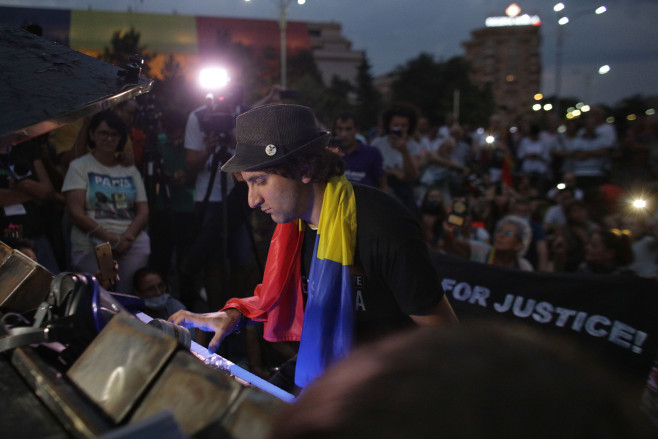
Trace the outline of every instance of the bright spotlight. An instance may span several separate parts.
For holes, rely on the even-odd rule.
[[[633,207],[637,209],[643,209],[647,207],[647,203],[646,200],[642,199],[634,199],[632,203]]]
[[[599,6],[595,11],[596,14],[599,15],[606,12],[607,10],[608,9],[604,6]]]
[[[608,65],[604,65],[599,68],[598,73],[602,75],[608,73],[610,70],[610,66]]]
[[[220,89],[226,86],[231,79],[228,74],[227,69],[216,67],[202,69],[199,76],[199,80],[201,87],[207,90],[215,90]]]
[[[564,9],[565,7],[565,5],[561,2],[554,5],[553,10],[556,12],[558,12]]]

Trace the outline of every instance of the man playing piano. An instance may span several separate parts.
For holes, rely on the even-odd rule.
[[[318,130],[313,112],[307,107],[285,104],[274,104],[256,108],[236,117],[236,154],[221,168],[248,184],[248,204],[270,215],[277,224],[270,246],[262,284],[256,287],[254,296],[240,299],[230,299],[222,310],[202,315],[180,310],[168,319],[174,323],[216,333],[207,348],[213,353],[225,336],[248,324],[264,322],[264,339],[271,341],[300,341],[298,355],[281,367],[272,382],[289,391],[305,386],[332,364],[347,355],[353,345],[375,339],[410,326],[432,326],[458,322],[430,260],[420,227],[410,212],[392,197],[376,189],[349,183],[343,174],[343,164],[340,157],[327,148],[331,134]]]

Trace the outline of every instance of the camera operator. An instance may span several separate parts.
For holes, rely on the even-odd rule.
[[[203,274],[202,282],[207,294],[207,304],[213,309],[218,309],[224,302],[222,287],[227,285],[227,278],[222,279],[223,274],[239,276],[251,262],[251,248],[246,220],[246,186],[242,183],[234,185],[233,180],[217,170],[234,152],[234,129],[235,117],[249,108],[242,103],[242,95],[234,90],[221,101],[208,94],[204,105],[192,111],[189,115],[185,129],[186,168],[190,178],[195,180],[195,227],[190,246],[181,266],[183,274],[198,277]],[[276,85],[253,107],[280,101],[283,97],[281,87]],[[199,297],[182,300],[189,309],[194,309]],[[229,243],[223,243],[222,236],[225,232]],[[230,254],[224,254],[223,248],[231,248]],[[229,272],[227,265],[227,260],[232,265]]]

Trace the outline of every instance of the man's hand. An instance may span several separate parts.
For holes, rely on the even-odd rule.
[[[402,153],[405,152],[405,151],[407,147],[406,142],[406,138],[393,134],[392,133],[389,137],[389,142],[392,148]]]
[[[219,138],[217,134],[215,133],[210,133],[208,134],[204,134],[203,141],[208,155],[212,154],[215,150],[215,149],[219,144]]]
[[[242,315],[237,309],[227,309],[227,310],[210,313],[197,314],[186,310],[181,310],[171,315],[167,320],[173,323],[188,328],[198,328],[204,331],[215,333],[208,346],[209,353],[215,353],[220,344],[226,336],[235,331],[240,322]]]

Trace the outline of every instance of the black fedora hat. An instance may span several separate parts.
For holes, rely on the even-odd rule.
[[[327,146],[330,138],[330,133],[318,130],[314,114],[310,108],[298,105],[282,104],[270,104],[253,109],[244,113],[236,118],[236,153],[220,168],[225,172],[236,172],[259,169],[272,166],[281,162],[294,153],[304,148],[323,147]]]

